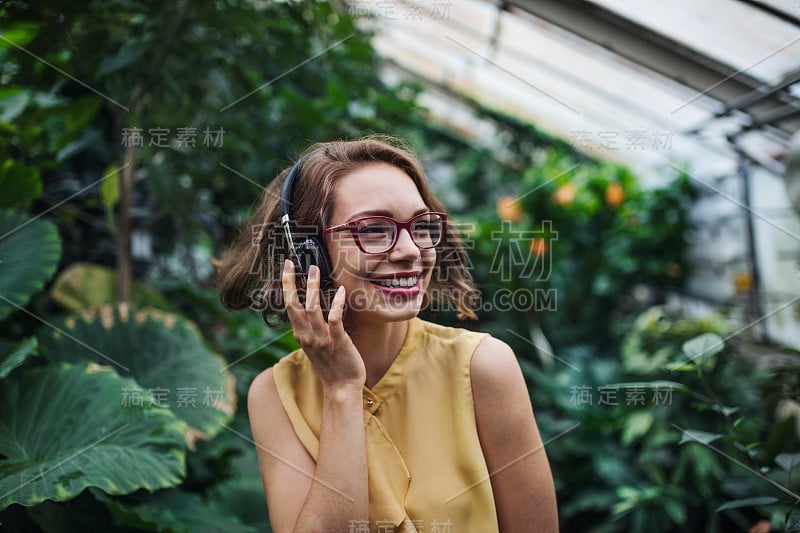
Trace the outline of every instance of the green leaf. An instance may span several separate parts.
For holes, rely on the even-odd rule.
[[[37,168],[27,166],[9,159],[0,164],[0,189],[3,193],[0,197],[0,207],[15,207],[22,208],[27,206],[34,200],[40,197],[43,189],[40,174]]]
[[[77,154],[91,146],[96,145],[102,141],[96,130],[92,129],[85,129],[81,135],[74,139],[65,135],[60,138],[57,144],[61,147],[56,154],[55,158],[56,162],[62,162]]]
[[[102,101],[100,98],[94,95],[87,95],[70,102],[69,106],[64,113],[64,117],[66,129],[67,136],[74,136],[88,124],[96,114],[101,107]]]
[[[696,366],[693,362],[673,362],[665,365],[664,369],[674,372],[686,372],[695,370]]]
[[[667,389],[676,390],[687,390],[687,386],[683,383],[667,380],[653,380],[655,381],[643,382],[621,382],[604,385],[609,388],[626,389],[631,388],[669,390]]]
[[[630,444],[637,438],[645,434],[650,428],[654,422],[654,418],[653,414],[647,411],[636,411],[627,417],[624,424],[621,440],[622,444],[626,446]]]
[[[687,341],[682,346],[682,353],[692,362],[699,364],[701,360],[709,358],[720,352],[725,346],[724,341],[720,336],[712,333],[706,333]]]
[[[672,499],[666,499],[664,502],[664,509],[672,521],[677,524],[683,524],[686,522],[687,514],[685,505],[679,501]]]
[[[50,291],[50,297],[60,305],[74,312],[80,311],[103,304],[109,304],[117,302],[117,276],[114,270],[104,266],[83,262],[75,262],[60,272],[52,284]],[[134,282],[131,291],[131,300],[134,308],[153,307],[172,312],[172,307],[160,293],[151,287]]]
[[[207,493],[207,500],[210,508],[220,516],[235,516],[244,524],[251,527],[256,531],[264,531],[268,524],[268,513],[263,485],[258,475],[245,475],[245,476],[226,480],[213,486]],[[257,464],[251,472],[259,472]]]
[[[686,359],[679,361],[670,363],[664,366],[667,370],[680,372],[693,371],[697,369],[706,361],[721,351],[724,347],[724,340],[716,334],[710,333],[704,333],[685,342],[682,346],[682,352]]]
[[[51,533],[70,533],[90,531],[97,531],[119,533],[141,533],[143,532],[117,526],[103,503],[93,496],[99,493],[110,499],[102,490],[90,488],[74,499],[67,502],[62,502],[45,501],[33,507],[25,508],[15,505],[6,510],[6,512],[21,508],[38,528],[31,526],[24,528],[19,525],[10,527],[10,531],[33,531]],[[1,516],[5,518],[5,513]],[[7,525],[4,520],[3,525]]]
[[[680,445],[689,442],[697,442],[706,445],[722,437],[722,434],[713,433],[696,430],[682,430],[682,437],[678,444]]]
[[[70,265],[58,274],[50,289],[50,297],[56,302],[67,309],[76,312],[101,304],[112,303],[116,301],[116,272],[110,268],[83,262],[78,262]]]
[[[775,497],[753,497],[749,498],[741,499],[730,501],[718,507],[715,512],[719,512],[725,510],[747,507],[753,507],[772,504],[781,501]]]
[[[15,49],[27,45],[36,35],[38,31],[38,27],[34,24],[30,23],[18,23],[4,29],[0,33],[0,51],[7,49]]]
[[[120,193],[120,182],[119,167],[113,163],[107,167],[103,174],[107,178],[102,181],[100,187],[100,193],[101,199],[107,211],[111,212],[119,199]]]
[[[133,311],[125,303],[117,306],[104,305],[67,318],[58,326],[65,332],[49,331],[39,337],[41,352],[50,358],[72,362],[91,360],[103,365],[109,365],[121,375],[133,377],[140,386],[151,391],[162,406],[168,407],[189,426],[188,441],[191,446],[196,438],[209,438],[217,434],[235,411],[236,399],[233,376],[225,368],[225,361],[205,346],[195,325],[178,315],[152,309]]]
[[[103,498],[114,515],[116,521],[125,525],[136,526],[145,529],[162,531],[161,527],[166,524],[167,531],[202,532],[213,532],[228,531],[240,533],[263,531],[267,521],[266,512],[259,527],[246,526],[234,516],[219,513],[216,508],[209,506],[201,495],[179,489],[172,489],[158,492],[143,501],[134,503],[108,498]]]
[[[98,78],[124,68],[139,59],[148,47],[148,43],[138,42],[125,44],[115,55],[106,56],[101,62],[95,75]]]
[[[120,403],[125,391],[141,390],[133,380],[120,377],[109,371],[94,371],[92,365],[62,365],[38,368],[10,375],[0,390],[0,400],[4,407],[0,415],[0,510],[14,503],[30,507],[46,500],[68,501],[89,487],[97,487],[110,494],[126,494],[141,489],[153,490],[177,485],[185,474],[185,446],[183,440],[184,425],[168,410],[152,406],[124,406]]]
[[[12,123],[17,117],[23,113],[31,99],[30,91],[17,87],[7,87],[0,90],[0,123]]]
[[[721,406],[717,405],[713,405],[712,408],[715,411],[722,413],[726,417],[736,413],[741,409],[739,407]]]
[[[50,279],[57,266],[61,253],[61,243],[55,226],[49,222],[6,210],[0,210],[0,319],[2,319],[18,306],[24,305],[34,293],[41,289],[46,281]]]
[[[259,472],[259,466],[256,448],[233,433],[225,432],[228,437],[237,441],[230,440],[235,446],[241,447],[229,464],[226,474],[239,475],[215,484],[207,490],[205,494],[209,507],[215,510],[220,515],[234,515],[243,523],[256,528],[261,532],[268,523],[268,513],[263,484],[259,476],[252,473]],[[238,420],[245,419],[243,425],[249,428],[249,421],[241,415],[237,415]],[[212,442],[217,443],[221,435]]]
[[[775,457],[775,463],[783,469],[784,471],[789,472],[800,466],[800,453],[782,453]]]
[[[726,471],[720,463],[718,457],[713,450],[704,446],[692,446],[683,448],[682,452],[685,456],[687,460],[692,466],[695,478],[701,481],[701,483],[708,483],[712,478],[715,484],[726,476]],[[708,486],[704,484],[700,486]]]
[[[31,355],[36,355],[36,350],[38,343],[36,337],[30,337],[16,343],[10,343],[6,341],[0,340],[0,379],[7,377],[14,369],[18,367]]]

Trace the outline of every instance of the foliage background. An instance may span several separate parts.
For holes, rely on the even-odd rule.
[[[214,293],[210,261],[236,234],[262,188],[310,142],[386,131],[408,138],[424,159],[435,189],[449,202],[470,243],[473,274],[489,305],[502,294],[556,294],[555,309],[544,302],[495,312],[487,306],[477,323],[458,323],[450,311],[426,311],[426,319],[492,332],[513,346],[524,370],[555,476],[563,531],[741,531],[764,519],[777,531],[797,529],[798,445],[791,418],[776,419],[775,406],[798,395],[798,373],[775,367],[759,375],[742,363],[729,326],[720,319],[690,319],[660,306],[686,275],[685,232],[693,192],[682,175],[663,188],[641,190],[629,169],[595,161],[531,126],[483,109],[508,149],[501,157],[433,124],[416,102],[421,86],[387,86],[378,78],[379,60],[369,42],[369,34],[325,3],[183,2],[11,2],[0,4],[0,405],[0,521],[9,531],[71,531],[93,527],[108,531],[262,531],[267,513],[244,401],[250,379],[296,345],[287,331],[265,329],[256,313],[224,313]],[[598,404],[599,387],[617,387],[618,405]],[[644,405],[624,401],[629,389],[645,390]],[[180,141],[181,128],[195,128],[195,144]],[[141,147],[125,142],[135,127],[143,134]],[[656,390],[669,391],[670,404],[655,405]],[[205,137],[204,130],[221,133],[217,143]],[[157,130],[167,131],[165,142],[155,141]]]

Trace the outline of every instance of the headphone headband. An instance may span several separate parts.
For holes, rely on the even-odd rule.
[[[281,215],[280,220],[290,251],[290,255],[296,262],[299,268],[304,273],[308,273],[309,266],[316,265],[320,268],[321,279],[325,280],[329,277],[331,270],[329,261],[323,245],[315,238],[311,237],[307,238],[297,246],[292,235],[290,215],[291,197],[295,181],[307,159],[317,151],[312,151],[301,157],[288,172],[281,189],[280,206]]]
[[[291,195],[294,187],[294,183],[304,163],[313,152],[311,152],[303,156],[293,165],[284,181],[281,192],[280,200],[281,218],[288,218],[290,213]]]

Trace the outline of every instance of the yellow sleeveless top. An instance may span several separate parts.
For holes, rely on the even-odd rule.
[[[409,323],[403,346],[387,372],[372,389],[363,388],[371,531],[421,532],[474,532],[489,533],[498,531],[496,512],[489,474],[478,438],[470,376],[471,357],[480,341],[489,334],[438,325],[414,317]],[[322,389],[310,360],[299,348],[274,365],[274,377],[281,402],[301,442],[315,461],[318,455],[322,408]],[[364,531],[351,523],[353,531]]]

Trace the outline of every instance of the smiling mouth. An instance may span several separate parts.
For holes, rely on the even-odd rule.
[[[371,280],[370,282],[376,285],[384,287],[393,288],[408,288],[416,286],[419,280],[419,276],[411,276],[402,278],[385,279]]]

